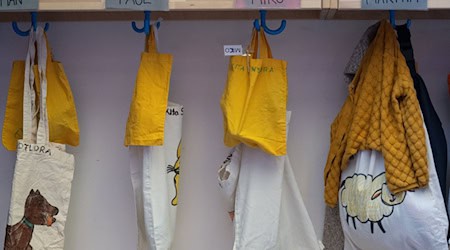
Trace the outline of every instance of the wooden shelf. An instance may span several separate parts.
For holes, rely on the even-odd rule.
[[[84,11],[80,12],[70,11],[45,11],[38,14],[38,21],[95,21],[120,21],[143,20],[143,13],[138,11]],[[250,20],[259,18],[259,14],[257,10],[245,10],[240,11],[230,10],[223,10],[219,11],[215,10],[195,10],[188,11],[174,10],[176,11],[162,12],[156,11],[152,13],[152,19],[156,19],[161,16],[164,20]],[[296,19],[320,19],[321,10],[279,10],[269,12],[266,19],[285,19],[289,20]],[[19,21],[30,22],[30,17],[29,13],[23,12],[0,13],[0,22]]]
[[[82,11],[86,10],[95,11],[101,11],[105,10],[105,0],[40,0],[40,4],[39,9],[42,11]],[[233,0],[169,0],[169,10],[231,10],[233,9]],[[359,10],[361,7],[361,0],[301,0],[301,9],[304,10],[336,9],[345,10]],[[429,9],[450,9],[450,0],[428,0]]]
[[[105,9],[105,0],[40,0],[38,21],[97,21],[120,20],[143,20],[142,11],[131,11],[123,10]],[[344,19],[355,20],[364,19],[368,20],[379,19],[388,17],[388,11],[360,10],[360,0],[301,0],[301,8],[294,10],[270,10],[267,16],[268,19]],[[169,7],[170,11],[156,11],[151,15],[154,19],[161,17],[167,20],[226,20],[235,19],[249,20],[260,17],[258,11],[249,9],[233,9],[233,0],[169,0]],[[450,0],[429,0],[429,11],[397,11],[397,19],[450,19]],[[0,22],[19,21],[30,21],[28,12],[0,12]]]
[[[78,0],[74,1],[68,0],[40,0],[39,3],[39,9],[43,11],[62,11],[60,10],[69,11],[92,10],[103,10],[105,7],[105,1],[103,0]]]
[[[40,0],[39,6],[39,10],[44,11],[87,11],[85,10],[94,11],[101,11],[105,10],[105,0],[78,0],[74,1],[70,0]],[[237,10],[233,8],[233,0],[169,0],[169,10],[174,10]],[[302,0],[301,3],[301,9],[314,9],[319,10],[322,6],[321,0]]]

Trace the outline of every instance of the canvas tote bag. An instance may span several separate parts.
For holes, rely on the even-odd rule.
[[[429,182],[428,186],[410,191],[405,191],[395,195],[391,193],[386,184],[384,159],[381,153],[375,150],[366,150],[358,152],[341,175],[341,183],[339,193],[339,210],[341,223],[345,237],[344,250],[374,250],[423,249],[444,250],[448,249],[447,239],[448,221],[442,193],[436,171],[428,134],[425,127],[427,158],[429,165]]]
[[[248,147],[243,143],[234,148],[219,170],[219,185],[226,203],[228,212],[234,212],[234,241],[233,250],[240,250],[254,249],[263,250],[287,250],[306,249],[310,250],[323,249],[323,246],[317,237],[312,224],[293,173],[292,167],[288,156],[275,156],[265,153],[258,149]],[[288,123],[290,118],[290,111],[287,115]]]
[[[68,210],[74,167],[74,159],[73,155],[66,153],[64,145],[49,143],[49,133],[46,97],[47,93],[46,61],[47,57],[47,47],[43,30],[40,26],[36,32],[30,32],[29,48],[25,66],[23,110],[24,138],[18,141],[17,148],[17,155],[12,190],[12,194],[4,248],[7,250],[32,249],[64,249],[64,229]],[[35,48],[33,44],[37,41],[38,71],[41,81],[41,90],[39,108],[33,104],[34,92],[33,88],[35,77],[32,67],[34,62]],[[37,128],[37,136],[33,139],[33,121],[36,116],[36,109],[39,109],[39,121]]]
[[[182,129],[183,106],[175,103],[169,102],[164,110],[160,110],[160,103],[156,104],[158,108],[154,112],[159,109],[158,117],[165,117],[163,128],[159,130],[164,132],[162,146],[131,146],[129,147],[131,179],[135,196],[135,202],[137,218],[138,232],[138,250],[165,250],[170,249],[174,238],[177,206],[178,202],[180,170],[180,161],[182,145],[181,141]],[[159,78],[157,74],[155,80],[163,81],[156,84],[145,85],[145,81],[140,88],[145,88],[145,93],[148,93],[148,99],[153,99],[153,95],[160,95],[159,90],[154,92],[153,89],[163,85],[168,87],[168,77]],[[152,110],[152,103],[145,103],[146,107],[140,107],[144,110]],[[152,32],[157,38],[157,33],[156,25],[152,25]],[[130,110],[130,113],[136,111],[140,114],[141,110]],[[138,127],[144,127],[143,124],[134,124]],[[160,96],[154,98],[157,99],[162,97]],[[152,132],[150,129],[146,131]]]
[[[75,146],[79,145],[79,130],[76,109],[74,100],[70,86],[61,63],[53,60],[51,49],[45,36],[47,44],[47,60],[46,64],[47,86],[48,98],[47,96],[50,138],[50,141]],[[22,139],[23,129],[23,109],[23,102],[25,63],[24,61],[14,61],[13,66],[8,94],[2,133],[2,143],[7,150],[16,150],[17,140]],[[37,95],[39,97],[40,82],[37,65],[30,68],[34,71]]]
[[[130,164],[130,169],[133,188],[135,195],[135,200],[138,228],[138,250],[166,250],[170,248],[174,239],[177,206],[178,204],[181,148],[182,150],[181,137],[183,110],[183,106],[173,103],[169,103],[166,115],[165,126],[164,146],[129,146]]]
[[[152,28],[150,34],[147,38],[145,51],[141,55],[141,59],[131,104],[128,118],[126,126],[125,141],[125,146],[133,145],[146,146],[163,145],[164,137],[165,112],[167,107],[171,72],[173,59],[172,55],[159,53],[157,49],[157,43],[158,37],[156,28]]]
[[[224,142],[226,146],[233,147],[237,145],[241,142],[251,147],[257,147],[269,154],[278,156],[286,154],[286,116],[287,94],[287,62],[282,60],[272,58],[271,50],[265,36],[263,29],[259,32],[254,29],[252,33],[252,39],[249,51],[252,56],[232,56],[230,59],[227,81],[221,100],[221,104],[224,120]]]

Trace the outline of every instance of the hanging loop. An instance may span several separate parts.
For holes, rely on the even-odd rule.
[[[144,21],[144,27],[142,28],[138,28],[135,21],[132,22],[132,27],[135,32],[140,33],[144,33],[147,35],[151,34],[150,33],[150,26],[151,26],[150,22],[151,18],[150,17],[151,11],[144,11],[145,18]],[[160,21],[157,21],[156,26],[159,30],[160,25]]]
[[[267,27],[266,22],[266,17],[267,11],[265,10],[260,10],[260,23],[258,19],[255,19],[254,21],[254,25],[255,29],[259,31],[261,27],[262,27],[267,34],[273,35],[277,35],[284,31],[284,30],[286,26],[286,20],[283,19],[279,28],[273,30]]]
[[[395,19],[395,10],[389,10],[389,19],[391,24],[393,28],[396,28],[397,27]],[[411,20],[409,19],[407,19],[406,24],[407,28],[410,28],[411,24]]]
[[[31,28],[25,31],[20,30],[20,29],[17,24],[17,22],[12,22],[12,27],[15,32],[16,33],[21,36],[28,36],[31,30],[32,27],[34,32],[35,30],[36,32],[37,24],[37,12],[31,12]],[[49,24],[45,22],[44,31],[47,31],[49,27]]]

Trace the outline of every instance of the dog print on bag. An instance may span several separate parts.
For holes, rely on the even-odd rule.
[[[385,171],[374,178],[370,175],[358,174],[348,177],[341,183],[341,195],[340,200],[341,206],[345,208],[347,215],[347,224],[349,224],[349,218],[352,218],[353,226],[356,231],[355,217],[362,223],[370,222],[371,232],[373,235],[374,231],[374,223],[377,223],[381,231],[385,233],[382,223],[383,218],[388,217],[394,212],[394,206],[401,204],[405,200],[406,192],[401,192],[395,195],[391,193],[387,186],[386,182]]]
[[[171,203],[173,206],[177,206],[178,202],[178,190],[179,182],[180,166],[181,146],[181,139],[180,141],[177,150],[177,159],[174,165],[168,165],[167,168],[167,173],[175,172],[174,178],[175,194],[175,195],[171,202]]]
[[[35,225],[44,225],[51,226],[57,220],[53,217],[59,213],[58,207],[53,206],[40,194],[39,190],[34,191],[33,188],[26,199],[25,203],[24,216],[19,222],[11,226],[7,224],[4,250],[31,250],[33,249],[30,243]]]

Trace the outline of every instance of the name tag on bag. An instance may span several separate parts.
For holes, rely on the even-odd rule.
[[[224,45],[224,55],[227,56],[231,56],[242,55],[243,53],[242,45]]]

